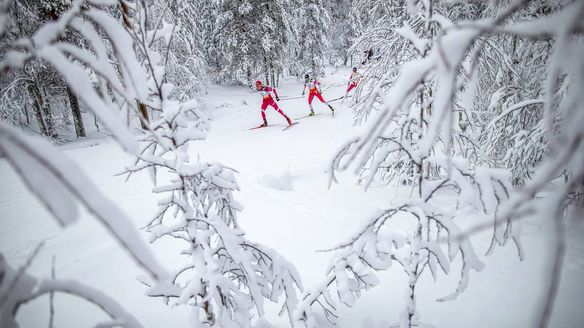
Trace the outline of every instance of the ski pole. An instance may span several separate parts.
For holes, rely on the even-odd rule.
[[[279,98],[280,101],[287,100],[289,100],[302,98],[305,96],[297,96],[295,97],[289,97],[283,98]]]

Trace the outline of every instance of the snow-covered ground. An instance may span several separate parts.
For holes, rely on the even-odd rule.
[[[207,140],[193,145],[191,151],[205,161],[217,161],[235,169],[241,190],[234,196],[245,207],[238,219],[250,240],[265,244],[279,251],[297,266],[305,287],[310,287],[322,280],[331,254],[315,251],[328,248],[344,240],[361,222],[377,209],[387,207],[396,196],[390,188],[373,187],[365,193],[351,174],[341,174],[340,183],[328,188],[327,170],[333,155],[346,140],[359,133],[361,128],[353,126],[353,116],[346,103],[335,101],[336,113],[333,119],[328,108],[316,100],[315,111],[323,115],[301,120],[297,126],[282,132],[285,120],[271,108],[267,109],[268,122],[282,125],[254,130],[245,130],[261,123],[259,96],[246,88],[210,86],[205,97],[209,107],[214,109],[214,123]],[[169,308],[161,300],[144,297],[145,288],[135,278],[142,273],[98,223],[85,213],[79,223],[64,231],[49,217],[47,212],[25,187],[5,161],[0,161],[0,250],[13,267],[21,265],[40,240],[45,241],[44,248],[28,272],[36,276],[49,277],[52,257],[56,255],[56,274],[58,278],[72,278],[101,289],[119,301],[147,327],[186,327],[191,312],[185,307]],[[458,276],[440,276],[436,284],[428,274],[418,290],[418,307],[421,320],[442,327],[532,327],[547,277],[545,270],[549,257],[545,223],[529,221],[523,224],[522,238],[526,251],[526,261],[519,262],[514,247],[498,248],[492,256],[484,257],[485,269],[479,273],[472,273],[469,288],[455,301],[439,303],[436,299],[454,290]],[[101,191],[120,206],[134,221],[137,229],[150,219],[157,207],[150,180],[146,175],[136,175],[127,182],[117,175],[131,159],[110,139],[95,137],[88,140],[67,145],[62,150],[83,167]],[[404,306],[406,276],[397,265],[381,274],[382,284],[362,296],[354,308],[340,307],[340,328],[386,327],[397,320]],[[584,221],[568,222],[568,244],[561,285],[551,327],[584,327]],[[98,310],[79,299],[58,295],[56,305],[56,327],[88,327],[107,318]],[[23,307],[18,317],[23,327],[47,327],[49,313],[47,297]],[[171,240],[152,245],[152,250],[163,264],[172,269],[181,259],[178,254],[182,247]],[[280,101],[281,108],[293,119],[309,113],[305,98]],[[294,79],[286,79],[279,88],[280,98],[301,95],[302,84]],[[278,327],[288,327],[287,320],[274,315],[280,307],[270,306],[268,320]],[[322,80],[325,87],[347,78],[350,70],[345,69]],[[325,100],[344,95],[345,85],[328,88],[324,93]],[[490,241],[486,235],[475,239],[476,252],[483,255]]]

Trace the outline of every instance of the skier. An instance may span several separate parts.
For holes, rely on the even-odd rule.
[[[313,97],[317,97],[320,101],[326,104],[330,109],[334,116],[334,110],[332,106],[328,102],[323,99],[320,88],[320,82],[317,81],[316,78],[311,79],[307,73],[305,76],[305,82],[302,94],[304,97],[307,86],[309,90],[308,102],[310,109],[310,114],[307,116],[313,116],[315,115],[312,104]]]
[[[369,49],[364,51],[364,53],[367,55],[362,63],[364,66],[365,64],[370,62],[372,57],[373,57],[373,49],[371,48]]]
[[[362,76],[361,74],[357,72],[357,68],[355,67],[353,67],[352,72],[349,79],[348,88],[346,91],[345,97],[353,88],[354,88],[357,86],[360,81]]]
[[[264,98],[261,107],[261,112],[263,123],[260,127],[266,127],[268,124],[266,119],[265,110],[267,109],[268,105],[272,107],[285,118],[289,125],[293,125],[291,119],[279,108],[277,104],[272,97],[271,92],[273,92],[277,102],[279,99],[276,89],[268,86],[262,86],[262,83],[259,79],[256,83],[256,89],[260,94]]]

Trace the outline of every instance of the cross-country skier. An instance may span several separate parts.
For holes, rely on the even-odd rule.
[[[302,94],[304,96],[307,87],[309,89],[308,102],[310,108],[310,112],[309,116],[313,116],[315,115],[312,104],[313,97],[317,97],[320,101],[326,104],[334,115],[334,110],[332,106],[328,102],[323,99],[320,88],[320,82],[317,81],[316,78],[311,79],[307,73],[305,76],[305,82]]]
[[[279,101],[279,98],[276,89],[269,86],[262,86],[262,83],[259,79],[256,83],[256,89],[260,94],[264,98],[261,107],[261,112],[263,123],[260,127],[266,127],[268,124],[266,118],[265,111],[269,105],[273,107],[273,108],[285,118],[289,125],[293,125],[291,119],[279,108],[277,104],[272,97],[271,92],[273,92],[277,101]]]
[[[357,86],[360,81],[362,76],[361,74],[357,72],[357,68],[355,67],[353,67],[350,77],[348,85],[348,89],[346,90],[346,94],[348,94],[351,90]]]

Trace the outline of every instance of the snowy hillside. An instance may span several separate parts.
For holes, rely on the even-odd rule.
[[[317,116],[301,119],[299,124],[285,131],[283,118],[270,108],[266,112],[270,127],[247,131],[261,123],[260,96],[246,88],[210,85],[204,97],[205,104],[213,110],[212,128],[206,140],[193,143],[189,151],[196,159],[217,161],[238,171],[236,176],[240,189],[234,196],[245,207],[238,218],[249,239],[276,249],[296,266],[305,288],[311,288],[322,281],[333,253],[316,251],[330,248],[344,241],[370,216],[399,199],[408,199],[407,185],[396,193],[374,185],[366,191],[358,183],[357,177],[345,171],[339,178],[339,183],[328,188],[328,171],[333,157],[347,140],[363,131],[363,126],[353,126],[353,114],[348,107],[350,100],[332,102],[336,112],[333,118],[328,108],[317,100],[315,109]],[[147,327],[188,327],[193,315],[189,306],[167,307],[160,299],[145,297],[146,288],[136,279],[143,273],[117,244],[88,213],[83,213],[81,220],[69,229],[61,230],[27,189],[4,160],[0,162],[0,248],[12,267],[21,266],[41,239],[46,243],[28,271],[33,276],[50,277],[52,257],[56,258],[55,273],[57,278],[78,280],[111,295]],[[492,256],[483,256],[489,245],[489,233],[485,232],[475,240],[475,249],[486,266],[482,272],[472,272],[468,289],[452,302],[435,302],[439,298],[452,292],[456,287],[457,276],[441,276],[436,284],[429,273],[423,274],[417,298],[420,319],[440,327],[531,327],[543,293],[542,280],[549,279],[542,268],[549,264],[551,253],[545,246],[549,237],[546,223],[533,219],[522,223],[522,238],[527,260],[520,262],[513,247],[497,248]],[[138,229],[148,222],[156,210],[157,195],[152,193],[152,185],[148,175],[140,173],[126,182],[123,177],[114,176],[132,161],[111,139],[97,133],[85,141],[66,145],[62,150],[84,169],[102,193],[123,209]],[[380,274],[381,286],[364,293],[353,308],[339,307],[339,328],[384,328],[397,321],[406,300],[407,277],[399,266]],[[550,327],[580,327],[584,321],[584,259],[583,221],[567,223],[567,250],[558,298]],[[55,327],[88,327],[107,318],[98,309],[74,297],[57,294],[55,305]],[[49,319],[49,297],[44,297],[23,307],[17,317],[21,327],[46,327]],[[169,271],[186,259],[178,255],[182,248],[177,242],[162,240],[150,248]],[[344,95],[349,68],[339,70],[322,80],[325,100]],[[292,119],[305,116],[309,110],[305,98],[279,101],[280,106]],[[303,84],[294,78],[286,78],[277,90],[281,98],[300,96]],[[279,306],[267,305],[267,320],[277,328],[288,327],[287,319],[277,317]],[[273,327],[264,321],[259,327]],[[146,240],[147,234],[142,230],[140,234]],[[453,266],[461,265],[458,259]]]

